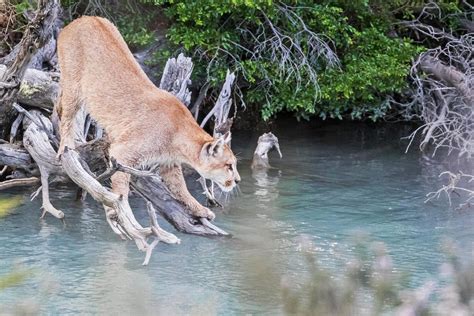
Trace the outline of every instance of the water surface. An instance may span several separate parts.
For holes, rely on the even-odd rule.
[[[67,186],[55,186],[51,192],[53,204],[66,213],[66,225],[50,216],[40,221],[40,200],[29,202],[30,191],[1,192],[1,197],[23,195],[25,203],[0,221],[0,276],[18,267],[31,269],[31,274],[23,285],[0,292],[0,307],[4,308],[29,301],[39,302],[43,314],[205,314],[237,315],[246,314],[281,314],[279,283],[283,276],[297,276],[306,269],[301,252],[302,236],[313,241],[320,264],[335,272],[352,257],[354,249],[351,236],[363,230],[373,239],[385,242],[397,269],[411,276],[410,286],[416,286],[436,275],[443,258],[441,246],[446,237],[455,240],[465,257],[472,257],[474,252],[474,211],[450,208],[444,200],[424,204],[425,194],[440,186],[438,175],[446,166],[445,162],[425,158],[415,149],[404,154],[406,143],[399,138],[410,131],[399,126],[371,127],[356,124],[305,127],[289,122],[273,130],[279,138],[284,158],[271,157],[273,168],[266,173],[253,174],[249,168],[251,156],[259,133],[236,133],[233,137],[234,150],[240,157],[239,168],[242,178],[239,195],[229,198],[224,209],[216,209],[217,224],[233,234],[234,238],[203,238],[178,233],[161,219],[161,226],[178,235],[182,242],[179,246],[159,245],[148,267],[142,267],[143,254],[138,251],[133,242],[122,242],[112,233],[105,220],[102,208],[95,201],[74,202],[75,190]],[[137,198],[131,199],[138,218],[146,220],[144,203]]]

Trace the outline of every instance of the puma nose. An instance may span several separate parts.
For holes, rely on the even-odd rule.
[[[235,179],[235,183],[237,184],[241,181],[240,177],[239,179]]]

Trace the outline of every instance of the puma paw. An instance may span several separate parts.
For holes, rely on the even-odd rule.
[[[198,211],[193,214],[194,215],[198,217],[201,217],[209,219],[210,221],[214,220],[216,216],[215,216],[214,212],[213,212],[207,208],[202,208],[202,209]]]
[[[208,209],[207,216],[205,217],[211,221],[213,221],[214,220],[216,216],[215,213],[209,210]]]

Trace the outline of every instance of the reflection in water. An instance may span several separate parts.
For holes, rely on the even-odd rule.
[[[234,133],[233,146],[243,159],[239,163],[241,194],[229,200],[223,209],[215,208],[217,225],[233,234],[233,238],[204,238],[176,233],[182,241],[180,246],[159,245],[147,268],[142,267],[143,254],[138,252],[133,242],[123,242],[112,233],[105,220],[102,207],[90,199],[83,203],[74,201],[74,189],[67,187],[53,187],[51,193],[54,204],[66,213],[66,225],[51,217],[41,220],[40,201],[28,202],[28,192],[1,192],[0,197],[22,196],[25,203],[0,220],[0,275],[9,271],[18,263],[35,270],[34,275],[23,285],[0,292],[0,307],[29,298],[38,298],[43,314],[167,314],[178,315],[201,314],[210,315],[281,314],[280,284],[282,277],[296,279],[308,269],[301,256],[302,234],[314,244],[314,251],[321,265],[337,270],[351,258],[355,251],[348,238],[358,231],[366,231],[373,239],[385,242],[397,269],[412,276],[411,285],[419,285],[435,274],[443,258],[440,248],[445,235],[457,241],[465,257],[474,254],[474,212],[451,210],[444,201],[424,204],[425,194],[440,186],[439,171],[446,167],[437,159],[426,162],[416,150],[404,154],[405,144],[400,142],[400,137],[410,134],[397,126],[385,129],[346,124],[342,126],[302,127],[284,126],[274,133],[279,136],[284,158],[280,160],[277,155],[270,154],[270,162],[273,168],[263,171],[250,169],[255,144],[259,135]],[[49,292],[48,297],[38,297],[38,290],[43,279],[53,279],[57,290]],[[132,196],[131,202],[138,219],[147,220],[145,203]],[[164,229],[175,232],[163,219],[158,220]],[[198,184],[193,182],[194,192],[198,192]]]
[[[269,175],[270,170],[264,169],[253,169],[252,172],[252,177],[255,181],[255,195],[259,204],[264,205],[278,198],[278,190],[277,186],[279,182],[281,175],[281,171],[271,170],[271,173],[276,175]]]

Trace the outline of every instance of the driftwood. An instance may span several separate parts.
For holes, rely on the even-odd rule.
[[[282,159],[282,154],[280,150],[278,138],[272,133],[270,131],[269,133],[265,133],[259,137],[256,149],[255,149],[251,166],[252,170],[259,169],[266,169],[270,168],[268,154],[272,149],[276,150]]]
[[[444,64],[444,63],[428,54],[422,56],[419,63],[421,70],[436,77],[436,78],[457,89],[461,95],[465,98],[466,102],[472,106],[474,106],[474,93],[471,81],[473,80],[453,66]]]
[[[29,68],[25,72],[18,91],[17,101],[25,105],[46,109],[52,110],[59,93],[59,85],[56,81],[57,74]],[[6,65],[0,65],[0,76],[1,78],[6,71]]]
[[[50,177],[63,175],[62,166],[56,156],[54,149],[51,144],[47,132],[52,133],[53,131],[51,122],[37,111],[31,111],[32,117],[35,117],[35,121],[40,121],[39,125],[33,122],[25,122],[27,127],[24,133],[23,144],[37,164],[39,168],[41,176],[42,208],[43,210],[42,219],[47,212],[58,218],[64,218],[64,213],[61,211],[56,209],[51,203],[49,197],[49,183]]]
[[[227,132],[229,132],[233,122],[233,118],[229,118],[229,115],[232,104],[231,93],[233,84],[235,80],[235,74],[228,71],[227,70],[226,79],[223,86],[216,103],[212,109],[206,116],[199,126],[204,127],[212,116],[214,116],[214,123],[213,136],[215,137],[223,135]]]
[[[29,170],[34,167],[33,161],[30,156],[28,152],[22,147],[17,144],[0,144],[0,166],[7,166],[25,169]]]
[[[47,1],[45,0],[38,0],[38,9],[35,16],[25,29],[22,39],[18,45],[18,49],[10,64],[7,65],[6,69],[0,77],[0,134],[4,137],[7,131],[5,128],[15,115],[12,105],[17,101],[18,91],[25,72],[36,51],[43,46],[50,38],[53,34],[53,28],[54,22],[57,18],[59,8],[59,4],[58,0]]]
[[[160,89],[168,91],[174,95],[179,99],[187,106],[189,106],[191,99],[191,93],[188,87],[191,82],[190,78],[192,73],[193,68],[193,64],[190,57],[186,57],[182,54],[179,54],[177,58],[170,58],[166,63],[160,83]]]
[[[16,187],[23,186],[31,186],[40,183],[40,179],[36,177],[30,177],[28,178],[23,178],[7,180],[6,181],[0,182],[0,190],[4,190]]]
[[[53,22],[49,25],[51,29],[51,34],[54,36],[50,36],[42,46],[40,46],[32,56],[29,62],[28,67],[30,69],[36,69],[41,70],[45,67],[55,69],[57,66],[56,43],[56,39],[60,29],[63,25],[63,21],[59,17],[57,14],[55,20],[49,20]],[[9,54],[1,58],[0,59],[0,64],[4,64],[7,65],[13,62],[17,54],[22,50],[22,45],[19,43],[13,48]],[[31,23],[34,21],[35,16],[35,12],[31,10],[27,10],[23,12],[24,17]]]
[[[134,240],[139,249],[146,252],[146,256],[143,265],[148,264],[152,251],[159,241],[161,241],[169,244],[180,243],[180,240],[176,236],[161,229],[157,223],[155,213],[152,209],[152,206],[148,205],[151,210],[149,213],[151,222],[150,227],[143,228],[136,220],[130,207],[127,198],[118,195],[106,189],[91,175],[85,170],[77,152],[66,148],[61,160],[64,169],[74,183],[85,189],[94,199],[103,203],[106,214],[106,218],[113,231],[124,239],[127,238]],[[150,243],[146,240],[150,237],[155,237],[154,241]]]
[[[211,223],[207,219],[201,218],[197,218],[190,216],[188,212],[183,212],[183,207],[181,203],[174,199],[164,185],[157,178],[143,177],[132,177],[132,188],[144,198],[156,206],[161,215],[179,231],[198,235],[217,236],[228,236],[229,234]]]

